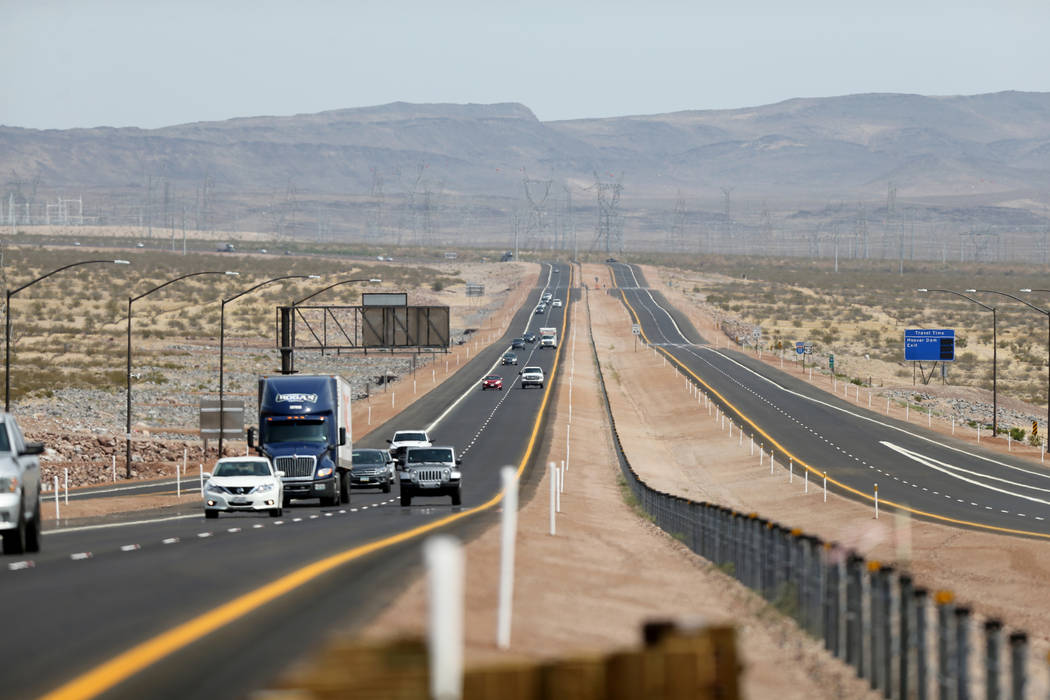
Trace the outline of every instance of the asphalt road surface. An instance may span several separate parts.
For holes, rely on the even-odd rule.
[[[391,494],[354,490],[349,505],[327,508],[295,501],[281,518],[246,514],[223,515],[216,521],[205,521],[200,512],[136,515],[134,521],[45,531],[43,551],[30,557],[0,557],[0,613],[6,633],[0,636],[0,695],[6,698],[35,697],[64,686],[68,697],[161,698],[238,697],[261,687],[292,662],[310,652],[331,630],[365,623],[410,580],[419,567],[422,529],[437,526],[465,537],[494,520],[494,509],[473,511],[499,494],[501,466],[526,467],[541,445],[547,388],[521,390],[517,371],[529,363],[542,366],[551,385],[557,351],[528,344],[518,367],[497,365],[511,338],[543,326],[567,327],[571,267],[564,263],[557,274],[546,264],[537,286],[505,335],[442,384],[356,445],[381,448],[394,430],[428,427],[437,444],[452,444],[463,459],[463,506],[452,507],[448,498],[414,498],[412,507],[400,507],[396,485]],[[541,314],[532,313],[539,295],[547,288],[567,303]],[[506,377],[504,391],[481,391],[480,378],[493,371]],[[521,480],[526,489],[540,477],[527,467]]]
[[[635,266],[619,263],[611,265],[618,288],[610,291],[621,297],[643,332],[644,338],[690,372],[727,414],[768,451],[772,446],[782,469],[792,458],[796,472],[809,465],[811,486],[819,487],[825,471],[831,488],[873,505],[876,483],[882,508],[897,506],[909,510],[913,515],[947,524],[1038,537],[1050,537],[1050,473],[1029,463],[989,452],[885,416],[819,390],[789,373],[775,369],[746,353],[712,347],[701,338],[688,320],[656,291],[649,288],[641,272]]]

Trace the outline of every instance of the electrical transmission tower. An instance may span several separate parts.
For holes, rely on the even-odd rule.
[[[547,202],[553,183],[552,179],[544,180],[530,179],[523,170],[523,187],[524,195],[529,207],[527,219],[525,225],[525,248],[533,248],[554,247],[553,241],[548,241],[549,218],[547,208]]]
[[[668,232],[668,244],[671,251],[676,252],[684,252],[686,247],[685,238],[686,221],[688,216],[685,200],[679,189],[672,217],[672,222]]]
[[[596,171],[593,189],[596,191],[598,215],[595,238],[591,246],[592,250],[603,245],[606,253],[623,251],[623,217],[619,210],[622,191],[622,172],[618,181],[604,184]]]

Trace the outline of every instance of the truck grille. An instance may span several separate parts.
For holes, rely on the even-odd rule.
[[[431,482],[438,483],[442,482],[443,474],[441,469],[421,469],[416,471],[417,480],[420,482]]]
[[[313,476],[316,463],[316,457],[310,456],[291,456],[289,457],[277,457],[274,461],[276,470],[284,471],[286,478],[307,478]]]

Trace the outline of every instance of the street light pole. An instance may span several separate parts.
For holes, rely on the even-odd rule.
[[[320,275],[286,275],[264,281],[231,297],[222,299],[220,309],[220,356],[219,397],[219,427],[218,450],[219,458],[223,457],[224,429],[224,330],[225,306],[233,301],[266,285],[280,281],[292,279],[319,279]]]
[[[935,292],[946,293],[961,297],[983,308],[992,312],[993,318],[993,419],[992,423],[993,431],[993,437],[998,436],[997,423],[997,321],[997,311],[996,307],[987,305],[972,297],[953,290],[920,288],[915,291],[922,293]],[[969,292],[974,292],[978,290],[966,290]]]
[[[379,278],[358,278],[354,279],[348,279],[333,283],[307,296],[292,302],[292,306],[297,306],[314,297],[319,295],[324,292],[335,287],[347,284],[359,282],[381,283],[383,281]]]
[[[25,289],[57,273],[74,267],[91,264],[115,264],[130,265],[128,260],[87,260],[64,265],[30,281],[13,290],[6,289],[5,326],[5,412],[10,412],[10,346],[11,324],[11,300],[13,296]]]
[[[1047,413],[1047,434],[1050,435],[1050,310],[1044,309],[1033,305],[1024,300],[1010,295],[1005,295],[1017,300],[1038,311],[1047,315],[1048,323],[1048,346],[1047,350],[1048,356],[1048,396],[1047,400],[1048,404]],[[1041,292],[1050,293],[1050,290],[1040,289],[1024,288],[1018,291],[1024,293]]]
[[[225,271],[204,271],[185,274],[167,281],[136,296],[128,297],[126,371],[126,432],[125,436],[126,448],[125,462],[126,478],[131,478],[132,450],[131,444],[132,432],[132,386],[131,382],[132,358],[132,303],[138,300],[176,282],[193,277],[207,275],[221,275],[238,276],[239,272]]]

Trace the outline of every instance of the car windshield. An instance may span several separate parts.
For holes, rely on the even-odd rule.
[[[290,421],[286,422],[266,422],[266,431],[265,442],[270,443],[301,442],[327,442],[327,436],[326,425],[321,421]]]
[[[526,367],[523,371],[523,373],[542,373],[542,369],[539,367]]]
[[[485,379],[488,381],[496,381],[501,380],[501,377],[498,375],[488,375]]]
[[[424,433],[418,432],[400,432],[395,434],[393,442],[406,442],[408,441],[423,442],[427,441]]]
[[[269,464],[265,461],[258,460],[259,461],[228,462],[221,462],[216,465],[213,475],[217,477],[260,476],[270,476],[271,472]]]
[[[1,423],[0,426],[0,452],[11,452],[7,431]]]
[[[386,464],[386,459],[382,452],[378,450],[356,450],[352,452],[352,465],[367,464]]]
[[[413,449],[409,451],[407,459],[408,463],[441,462],[452,462],[452,450],[447,448],[425,448],[423,449]]]

